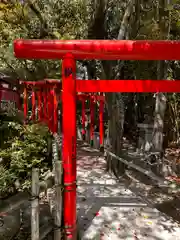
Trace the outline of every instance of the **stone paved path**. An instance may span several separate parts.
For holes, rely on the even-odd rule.
[[[149,207],[145,201],[134,193],[125,187],[122,179],[122,182],[117,182],[115,178],[106,173],[105,169],[106,163],[97,150],[92,149],[86,145],[82,145],[78,150],[78,161],[77,165],[78,183],[78,202],[77,206],[78,212],[79,226],[81,233],[82,240],[90,240],[94,239],[105,240],[110,239],[115,240],[119,239],[124,240],[180,240],[180,230],[179,225],[163,214],[156,209]]]

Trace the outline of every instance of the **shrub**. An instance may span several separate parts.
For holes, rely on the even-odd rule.
[[[48,157],[48,153],[49,151],[48,146],[49,138],[51,141],[51,136],[46,125],[42,124],[34,124],[24,125],[20,123],[11,121],[13,122],[4,122],[1,125],[1,131],[6,132],[5,136],[1,134],[1,138],[0,159],[0,195],[4,196],[17,190],[29,188],[31,181],[31,171],[34,166],[40,168],[41,175],[48,170],[49,166],[51,166],[51,161]]]

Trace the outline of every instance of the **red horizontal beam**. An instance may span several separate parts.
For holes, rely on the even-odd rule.
[[[165,80],[77,80],[76,83],[76,91],[79,92],[140,92],[180,92],[180,80],[173,81]]]
[[[45,80],[37,81],[20,81],[20,84],[28,86],[32,85],[30,86],[37,86],[49,84],[55,85],[59,85],[61,84],[61,80],[57,79],[43,79]]]
[[[91,99],[95,101],[100,101],[100,100],[104,101],[105,100],[105,96],[99,95],[94,95],[86,94],[88,95],[84,94],[79,94],[77,95],[79,100],[83,100],[84,98],[84,100]]]
[[[80,100],[87,100],[91,99],[95,101],[101,101],[99,100],[104,101],[105,101],[105,96],[95,95],[97,96],[92,95],[94,96],[90,95],[77,94],[77,99]],[[62,100],[62,95],[61,96],[60,94],[59,99]]]
[[[20,39],[14,41],[14,53],[17,58],[34,59],[59,59],[63,58],[66,53],[72,53],[76,59],[102,59],[106,60],[110,59],[135,60],[180,60],[180,41],[171,41],[163,40],[165,41],[141,40],[134,41],[130,40],[24,40]]]
[[[76,80],[76,91],[80,93],[87,92],[85,93],[98,92],[180,92],[180,80],[171,81],[169,80]],[[45,87],[48,83],[52,84],[56,83],[59,84],[61,83],[56,80],[47,80],[47,82],[43,81],[33,82],[27,81],[21,81],[21,85],[22,84],[29,86],[31,85],[34,86],[41,86]],[[97,96],[90,96],[93,97],[95,101],[96,100],[104,99],[104,97],[103,96],[99,96],[95,95]],[[79,94],[82,98],[87,98],[91,95],[87,95]]]

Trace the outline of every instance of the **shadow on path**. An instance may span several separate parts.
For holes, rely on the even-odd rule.
[[[78,221],[81,234],[82,240],[99,239],[112,239],[114,240],[119,239],[164,240],[176,240],[180,239],[180,230],[177,224],[172,221],[156,209],[148,206],[141,198],[127,188],[123,181],[118,183],[115,178],[106,172],[106,163],[101,154],[96,150],[84,145],[79,144],[78,153],[77,171],[78,181],[78,201],[77,205],[78,215]]]

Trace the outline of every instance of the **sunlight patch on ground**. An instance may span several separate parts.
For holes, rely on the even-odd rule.
[[[78,177],[77,186],[78,196],[77,202],[78,220],[79,228],[81,231],[82,240],[109,240],[107,239],[116,240],[133,240],[137,239],[144,240],[180,240],[180,229],[177,224],[173,222],[168,218],[164,217],[158,210],[148,207],[142,198],[136,196],[133,192],[126,188],[123,182],[117,182],[115,178],[107,173],[105,168],[106,164],[104,160],[97,151],[90,148],[81,148],[78,153],[77,171]]]

